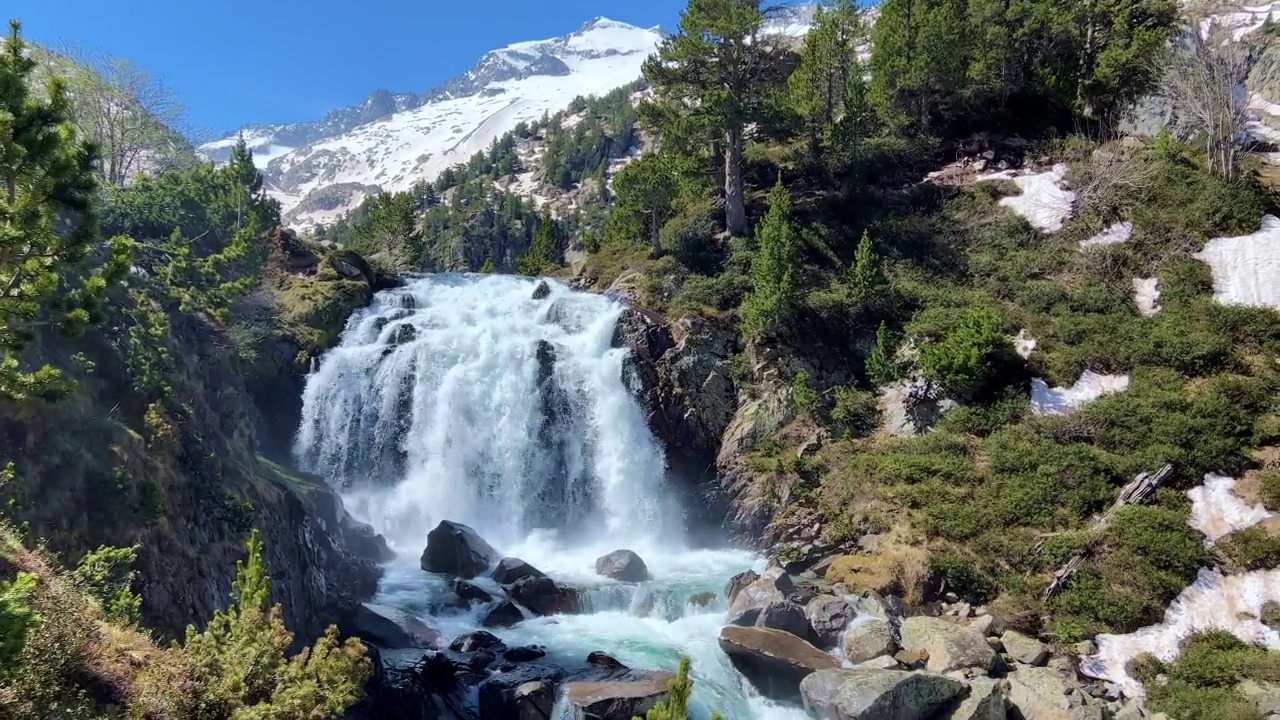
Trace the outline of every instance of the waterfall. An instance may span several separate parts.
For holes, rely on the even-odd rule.
[[[613,347],[615,326],[624,308],[604,296],[575,291],[560,283],[507,276],[433,275],[378,294],[371,306],[350,318],[338,346],[326,354],[308,380],[295,452],[301,465],[343,490],[351,510],[373,524],[399,553],[420,553],[428,531],[442,519],[468,523],[498,547],[520,542],[536,531],[555,531],[564,542],[606,538],[617,543],[678,534],[682,522],[664,492],[665,457],[622,375],[627,349]],[[535,300],[537,282],[546,282],[551,294]]]

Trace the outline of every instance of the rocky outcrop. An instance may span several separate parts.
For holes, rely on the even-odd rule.
[[[559,686],[568,674],[563,668],[547,663],[536,662],[518,666],[508,671],[492,675],[479,684],[477,692],[480,718],[511,718],[520,720],[551,717]]]
[[[985,678],[977,678],[969,682],[969,694],[957,703],[940,720],[1006,720],[1007,715],[1005,691],[1002,681]]]
[[[596,573],[615,580],[626,582],[643,582],[649,580],[649,574],[646,564],[637,554],[630,550],[620,549],[607,554],[597,559],[595,565]]]
[[[498,553],[468,525],[445,520],[427,534],[427,544],[420,561],[423,571],[445,574],[470,579],[484,571],[498,557]]]
[[[1008,674],[1010,704],[1025,718],[1034,718],[1038,720],[1101,720],[1105,717],[1103,705],[1083,691],[1073,679],[1051,668],[1022,667]]]
[[[745,588],[749,586],[760,578],[759,574],[752,570],[748,570],[735,575],[728,581],[724,592],[727,602],[732,605],[739,593]]]
[[[888,670],[830,669],[816,672],[803,679],[800,686],[805,708],[819,720],[928,720],[937,711],[966,690],[964,683],[942,675]]]
[[[960,625],[936,618],[918,616],[903,620],[900,631],[902,648],[907,652],[927,654],[927,668],[930,672],[943,673],[969,668],[976,668],[985,673],[995,667],[996,655],[982,635]]]
[[[731,603],[728,615],[733,625],[754,625],[761,611],[771,603],[784,601],[795,588],[794,583],[788,575],[775,568],[739,590]]]
[[[631,720],[636,717],[642,717],[653,707],[668,697],[668,684],[675,674],[668,672],[650,672],[637,679],[570,682],[564,686],[564,697],[567,704],[586,720]]]
[[[722,629],[718,643],[735,668],[765,696],[786,701],[799,698],[801,681],[815,671],[839,667],[839,662],[832,656],[823,652],[799,637],[783,631],[765,628],[728,626]]]
[[[487,603],[493,601],[493,595],[486,590],[472,583],[461,579],[455,578],[450,585],[451,589],[455,595],[466,604],[475,603]]]

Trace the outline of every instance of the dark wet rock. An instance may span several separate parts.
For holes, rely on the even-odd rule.
[[[965,692],[966,684],[942,675],[891,670],[829,669],[812,673],[801,682],[800,686],[805,708],[815,717],[824,720],[928,720],[940,709]]]
[[[355,609],[349,624],[354,634],[369,643],[387,649],[432,648],[437,646],[440,640],[440,634],[421,620],[397,608],[369,603],[363,603]]]
[[[428,533],[428,542],[421,559],[421,566],[424,571],[450,575],[470,579],[484,571],[496,558],[498,553],[472,529],[464,524],[443,520],[439,525]]]
[[[459,598],[468,603],[485,603],[493,601],[493,595],[484,589],[476,585],[465,580],[455,578],[451,584],[451,589]]]
[[[759,574],[752,570],[748,570],[737,574],[731,578],[727,584],[724,592],[729,605],[733,604],[738,594],[744,589],[760,579]]]
[[[813,643],[823,649],[830,649],[837,645],[841,636],[854,616],[854,611],[845,599],[832,595],[818,595],[806,605],[806,614],[811,628]]]
[[[510,586],[509,593],[511,598],[534,613],[543,616],[576,612],[578,604],[578,593],[576,589],[559,584],[545,576],[538,577],[528,576]]]
[[[589,654],[587,658],[587,662],[592,665],[612,671],[624,671],[629,668],[612,656],[600,651],[596,651]]]
[[[541,300],[547,298],[551,293],[550,285],[544,280],[541,280],[536,286],[532,294],[532,299],[537,300]]]
[[[543,646],[537,645],[530,645],[511,648],[507,649],[502,653],[502,657],[509,662],[519,663],[532,661],[546,656],[546,650]]]
[[[626,549],[620,549],[598,558],[595,565],[595,569],[597,573],[615,580],[626,582],[643,582],[649,580],[649,575],[647,567],[643,560],[634,552]]]
[[[729,615],[735,625],[754,624],[759,612],[772,602],[785,601],[788,594],[796,589],[790,577],[778,569],[768,571],[762,576],[737,592],[730,606]]]
[[[480,718],[531,720],[537,718],[549,718],[560,686],[568,674],[563,668],[547,663],[532,662],[518,665],[509,670],[492,675],[479,684],[477,691]]]
[[[546,577],[544,573],[524,561],[517,558],[504,558],[499,561],[492,574],[493,579],[501,585],[511,585],[527,577]]]
[[[564,688],[565,702],[585,720],[631,720],[636,717],[642,717],[654,706],[668,697],[668,683],[674,676],[673,672],[646,672],[639,677],[622,680],[588,681],[569,682]]]
[[[688,604],[701,608],[706,608],[713,604],[716,600],[717,595],[713,592],[707,592],[697,593],[689,598]]]
[[[800,694],[800,683],[805,677],[818,670],[838,668],[840,663],[832,656],[823,652],[806,641],[786,632],[767,628],[730,626],[722,629],[719,638],[719,646],[728,656],[733,666],[765,696],[781,700],[796,700]]]
[[[786,600],[771,602],[762,609],[754,625],[760,627],[775,629],[790,633],[802,639],[808,640],[810,636],[809,624],[804,609],[799,605]]]
[[[454,639],[449,646],[451,650],[461,652],[473,652],[478,650],[491,648],[502,645],[502,641],[491,633],[481,630],[462,635]]]
[[[406,323],[396,326],[391,335],[390,340],[390,344],[394,346],[399,346],[413,342],[417,336],[417,328],[413,325]]]
[[[519,606],[510,601],[502,601],[486,612],[481,622],[484,627],[508,627],[524,621],[524,615]]]

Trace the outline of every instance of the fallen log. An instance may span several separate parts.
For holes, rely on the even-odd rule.
[[[1114,504],[1094,522],[1090,529],[1084,546],[1055,571],[1051,582],[1044,592],[1043,600],[1047,601],[1060,592],[1077,569],[1096,547],[1114,515],[1121,507],[1142,502],[1153,493],[1172,473],[1173,465],[1166,464],[1153,474],[1141,473],[1123,488]],[[1035,552],[1042,550],[1045,535],[1036,541]]]

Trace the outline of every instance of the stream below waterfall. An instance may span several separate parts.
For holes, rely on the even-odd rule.
[[[675,669],[681,655],[690,656],[695,687],[692,717],[707,718],[713,709],[730,718],[807,718],[799,708],[784,707],[758,696],[732,667],[716,642],[727,611],[722,594],[727,580],[745,569],[763,570],[764,558],[737,549],[696,547],[689,541],[679,492],[668,489],[665,457],[623,375],[627,349],[614,347],[614,332],[623,307],[611,299],[547,281],[551,294],[536,300],[537,280],[507,276],[438,275],[411,279],[406,286],[384,292],[349,321],[339,346],[328,353],[308,380],[295,453],[303,467],[322,476],[341,491],[349,511],[382,534],[397,557],[388,564],[376,602],[413,613],[449,638],[479,628],[479,610],[451,607],[448,579],[422,571],[418,563],[430,530],[443,519],[469,524],[504,556],[517,557],[581,592],[583,613],[529,619],[509,629],[489,629],[510,645],[543,644],[551,660],[569,666],[582,664],[590,651],[604,651],[635,669]],[[611,581],[594,573],[595,558],[619,548],[633,549],[646,561],[652,580],[635,586]],[[689,600],[709,591],[717,599],[704,607]]]

